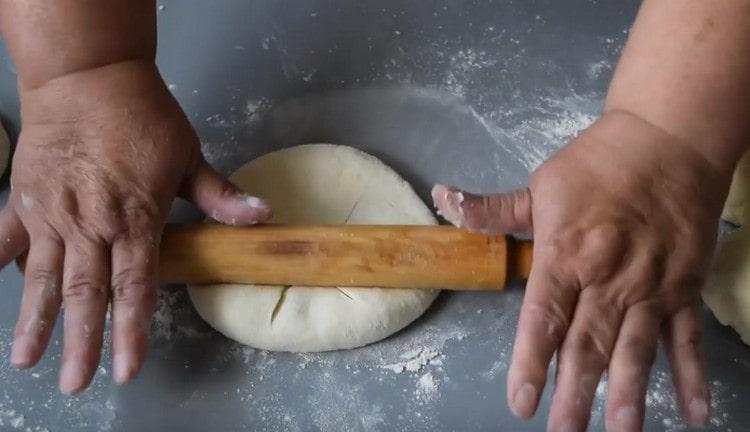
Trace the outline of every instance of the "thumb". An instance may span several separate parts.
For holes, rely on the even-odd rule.
[[[476,195],[464,192],[455,188],[436,184],[432,191],[432,197],[439,214],[454,225],[483,233],[498,234],[521,233],[530,231],[532,227],[531,208],[531,196],[528,188],[523,188],[512,192],[489,195]]]
[[[184,198],[190,201],[207,215],[221,223],[232,225],[250,225],[260,223],[269,220],[273,213],[269,204],[263,199],[244,193],[234,185],[224,178],[203,159],[197,169],[188,180],[182,194]]]

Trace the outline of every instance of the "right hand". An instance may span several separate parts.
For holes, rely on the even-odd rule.
[[[47,345],[61,304],[65,305],[63,349],[59,388],[65,393],[77,393],[88,385],[99,363],[106,310],[111,304],[112,324],[113,377],[117,383],[126,383],[138,373],[144,360],[158,280],[159,241],[172,201],[179,194],[220,222],[242,225],[259,223],[271,217],[271,210],[263,200],[245,195],[213,170],[201,155],[199,141],[175,99],[171,96],[153,63],[145,61],[127,61],[72,73],[21,92],[22,127],[11,176],[12,191],[0,219],[0,265],[6,265],[28,248],[23,293],[11,356],[12,364],[23,369],[38,363]]]
[[[557,353],[557,372],[547,428],[552,431],[585,431],[597,386],[603,373],[607,371],[607,430],[639,431],[644,417],[644,397],[660,334],[663,338],[672,367],[678,402],[690,425],[703,425],[708,420],[710,397],[706,383],[701,345],[700,288],[706,273],[717,234],[719,216],[733,170],[714,166],[708,159],[684,143],[639,118],[625,112],[610,112],[532,174],[529,187],[509,194],[478,196],[439,186],[432,191],[437,206],[450,222],[469,229],[502,234],[534,230],[533,266],[521,310],[508,380],[508,400],[511,411],[523,419],[534,415],[546,383],[548,368],[553,356]]]

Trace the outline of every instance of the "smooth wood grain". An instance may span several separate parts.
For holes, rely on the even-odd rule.
[[[212,224],[167,226],[162,240],[160,265],[162,282],[174,283],[208,284],[217,282],[280,285],[323,286],[368,286],[398,288],[433,288],[467,290],[501,290],[509,278],[528,276],[531,263],[531,244],[495,236],[478,234],[447,226],[319,225],[271,225],[242,228]]]

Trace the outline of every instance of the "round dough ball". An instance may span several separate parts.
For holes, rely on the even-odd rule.
[[[4,173],[7,167],[9,159],[10,151],[10,140],[4,128],[0,124],[0,176]]]
[[[739,334],[744,343],[750,344],[750,265],[750,228],[736,230],[720,243],[708,280],[702,292],[703,300],[722,324],[733,327]]]
[[[737,225],[742,225],[750,223],[750,151],[740,159],[733,175],[732,183],[724,207],[721,218]]]
[[[224,285],[216,285],[208,287],[188,287],[191,300],[201,317],[224,335],[241,343],[262,349],[276,351],[310,352],[354,348],[378,341],[400,330],[421,315],[437,296],[439,291],[342,287],[338,288]],[[246,192],[266,198],[274,208],[273,223],[296,224],[396,224],[435,225],[437,220],[409,185],[390,168],[374,157],[353,148],[327,144],[312,144],[293,147],[267,154],[241,167],[229,179]]]

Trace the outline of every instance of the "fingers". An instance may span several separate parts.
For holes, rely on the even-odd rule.
[[[531,417],[536,410],[545,383],[550,360],[562,341],[567,331],[577,299],[577,290],[552,276],[542,262],[538,262],[532,269],[521,310],[508,380],[508,400],[511,411],[517,416],[523,418]]]
[[[667,353],[672,367],[673,378],[681,409],[688,423],[693,426],[704,426],[709,418],[710,395],[707,386],[703,354],[701,349],[702,333],[700,311],[698,307],[691,305],[680,310],[670,319],[665,327],[664,332]]]
[[[272,211],[270,206],[265,200],[244,193],[214,170],[204,159],[193,176],[188,182],[182,195],[194,204],[207,215],[222,223],[234,225],[250,225],[267,221],[272,217]]]
[[[51,235],[36,237],[29,251],[26,266],[23,291],[19,315],[16,326],[10,361],[15,367],[28,368],[36,364],[41,357],[48,343],[60,306],[60,288],[63,269],[64,250],[62,240]]]
[[[436,184],[432,191],[433,201],[440,214],[453,224],[470,230],[496,234],[520,233],[529,231],[532,227],[531,208],[531,196],[528,188],[520,189],[514,192],[482,196],[463,192],[457,189]]]
[[[656,354],[657,342],[662,316],[652,308],[646,305],[635,305],[627,311],[615,345],[608,371],[608,387],[606,424],[608,431],[636,432],[641,430],[644,416],[644,406],[650,370]]]
[[[548,431],[585,431],[590,417],[591,406],[600,377],[609,363],[623,315],[610,302],[598,295],[596,288],[586,288],[581,293],[572,323],[558,354],[558,366],[555,390],[548,420]]]
[[[129,239],[116,240],[112,252],[112,279],[113,365],[114,381],[121,385],[134,378],[142,366],[147,348],[149,324],[156,300],[158,261],[158,247],[149,242]]]
[[[84,389],[90,382],[99,363],[110,282],[110,255],[104,244],[87,238],[80,238],[66,243],[62,296],[65,309],[64,316],[64,344],[60,377],[60,390],[67,394],[75,394]]]
[[[29,244],[27,231],[22,224],[16,213],[11,206],[6,206],[0,213],[0,268],[4,267],[11,262],[22,253],[27,250]]]

